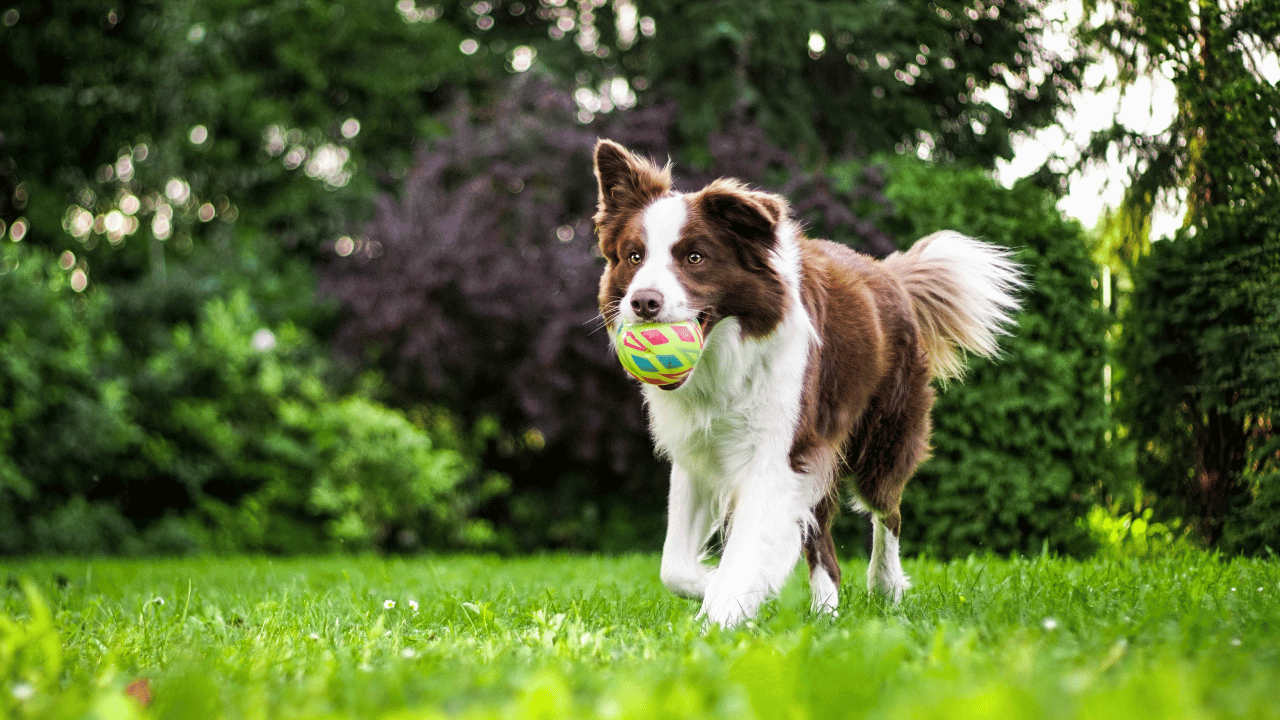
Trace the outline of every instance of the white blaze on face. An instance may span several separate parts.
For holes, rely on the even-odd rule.
[[[675,271],[677,264],[672,255],[672,248],[678,242],[688,214],[687,203],[682,195],[660,198],[645,209],[641,218],[645,237],[644,257],[622,301],[622,317],[627,323],[641,322],[631,306],[632,295],[639,290],[656,290],[663,295],[662,309],[653,321],[669,323],[695,319],[698,311],[690,307],[688,295],[680,283]],[[621,262],[629,262],[624,257]]]

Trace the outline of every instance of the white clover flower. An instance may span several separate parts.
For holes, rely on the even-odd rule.
[[[153,598],[150,602],[159,606],[163,606],[166,602],[164,598],[158,596]]]
[[[416,600],[410,599],[407,604],[410,609],[416,613],[419,609],[419,604]]]
[[[20,682],[12,686],[11,691],[13,698],[20,702],[25,702],[34,696],[35,692],[35,688],[31,685],[27,683]]]
[[[1047,630],[1053,630],[1057,628],[1058,622],[1053,618],[1047,618],[1042,622],[1042,626]]]
[[[309,636],[311,640],[319,640],[320,638],[319,634],[314,632],[313,632],[309,634]]]
[[[384,609],[392,609],[396,606],[396,602],[391,599],[386,599],[383,604]]]
[[[406,659],[410,659],[414,658],[416,654],[414,650],[406,647],[401,652],[401,656]]]

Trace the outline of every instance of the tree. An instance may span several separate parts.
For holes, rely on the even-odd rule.
[[[1269,445],[1272,412],[1280,405],[1270,369],[1276,365],[1274,327],[1265,320],[1280,291],[1274,272],[1274,208],[1280,200],[1280,144],[1276,141],[1280,102],[1280,88],[1263,76],[1265,58],[1280,42],[1280,5],[1271,0],[1173,2],[1169,0],[1132,0],[1089,6],[1101,20],[1083,29],[1082,38],[1118,63],[1121,87],[1140,75],[1159,72],[1171,78],[1178,94],[1178,112],[1169,129],[1150,137],[1117,125],[1093,138],[1085,160],[1116,153],[1132,167],[1114,244],[1129,248],[1135,287],[1118,349],[1124,372],[1118,395],[1119,416],[1132,434],[1143,486],[1159,494],[1163,512],[1187,514],[1208,544],[1219,542],[1232,509],[1258,496],[1268,475],[1249,472],[1258,448]],[[1143,232],[1154,204],[1181,191],[1188,201],[1183,231],[1167,245],[1149,246]]]
[[[761,3],[691,3],[674,0],[657,0],[637,5],[656,25],[652,40],[635,44],[640,61],[621,63],[653,87],[678,99],[682,129],[693,141],[705,138],[730,115],[744,117],[763,128],[776,143],[812,159],[926,147],[937,160],[960,159],[989,167],[999,157],[1011,157],[1010,135],[1049,124],[1078,83],[1079,63],[1065,59],[1043,45],[1041,34],[1050,22],[1036,4],[1021,1],[900,3],[865,2],[835,3],[801,0]]]

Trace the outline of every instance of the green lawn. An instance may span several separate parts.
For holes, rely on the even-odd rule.
[[[160,717],[581,718],[735,717],[1028,718],[1280,717],[1280,562],[1220,559],[1198,555],[1150,560],[983,559],[906,562],[916,586],[897,609],[860,591],[865,565],[849,564],[838,619],[811,616],[801,573],[750,628],[704,634],[691,619],[697,605],[671,596],[658,584],[656,556],[496,558],[477,557],[39,561],[0,564],[0,717]],[[145,677],[154,699],[145,710],[123,689]]]

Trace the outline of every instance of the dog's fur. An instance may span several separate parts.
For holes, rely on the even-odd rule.
[[[1006,251],[948,231],[931,235],[880,262],[835,243],[804,238],[781,197],[751,190],[734,180],[719,180],[694,193],[674,193],[669,167],[661,168],[605,139],[594,150],[599,199],[595,222],[605,266],[598,299],[606,324],[699,320],[707,342],[699,364],[679,386],[643,386],[656,446],[672,462],[668,523],[660,572],[663,583],[676,594],[702,600],[701,617],[727,627],[754,616],[760,604],[778,591],[803,551],[809,566],[814,610],[835,612],[841,576],[829,527],[838,509],[838,476],[852,474],[855,505],[873,517],[873,539],[867,586],[898,601],[910,584],[899,563],[900,500],[904,485],[927,454],[934,378],[957,378],[963,369],[961,347],[984,357],[996,354],[996,339],[1017,304],[1013,292],[1022,285],[1019,269]],[[725,538],[719,567],[703,564],[710,537],[722,527]]]

